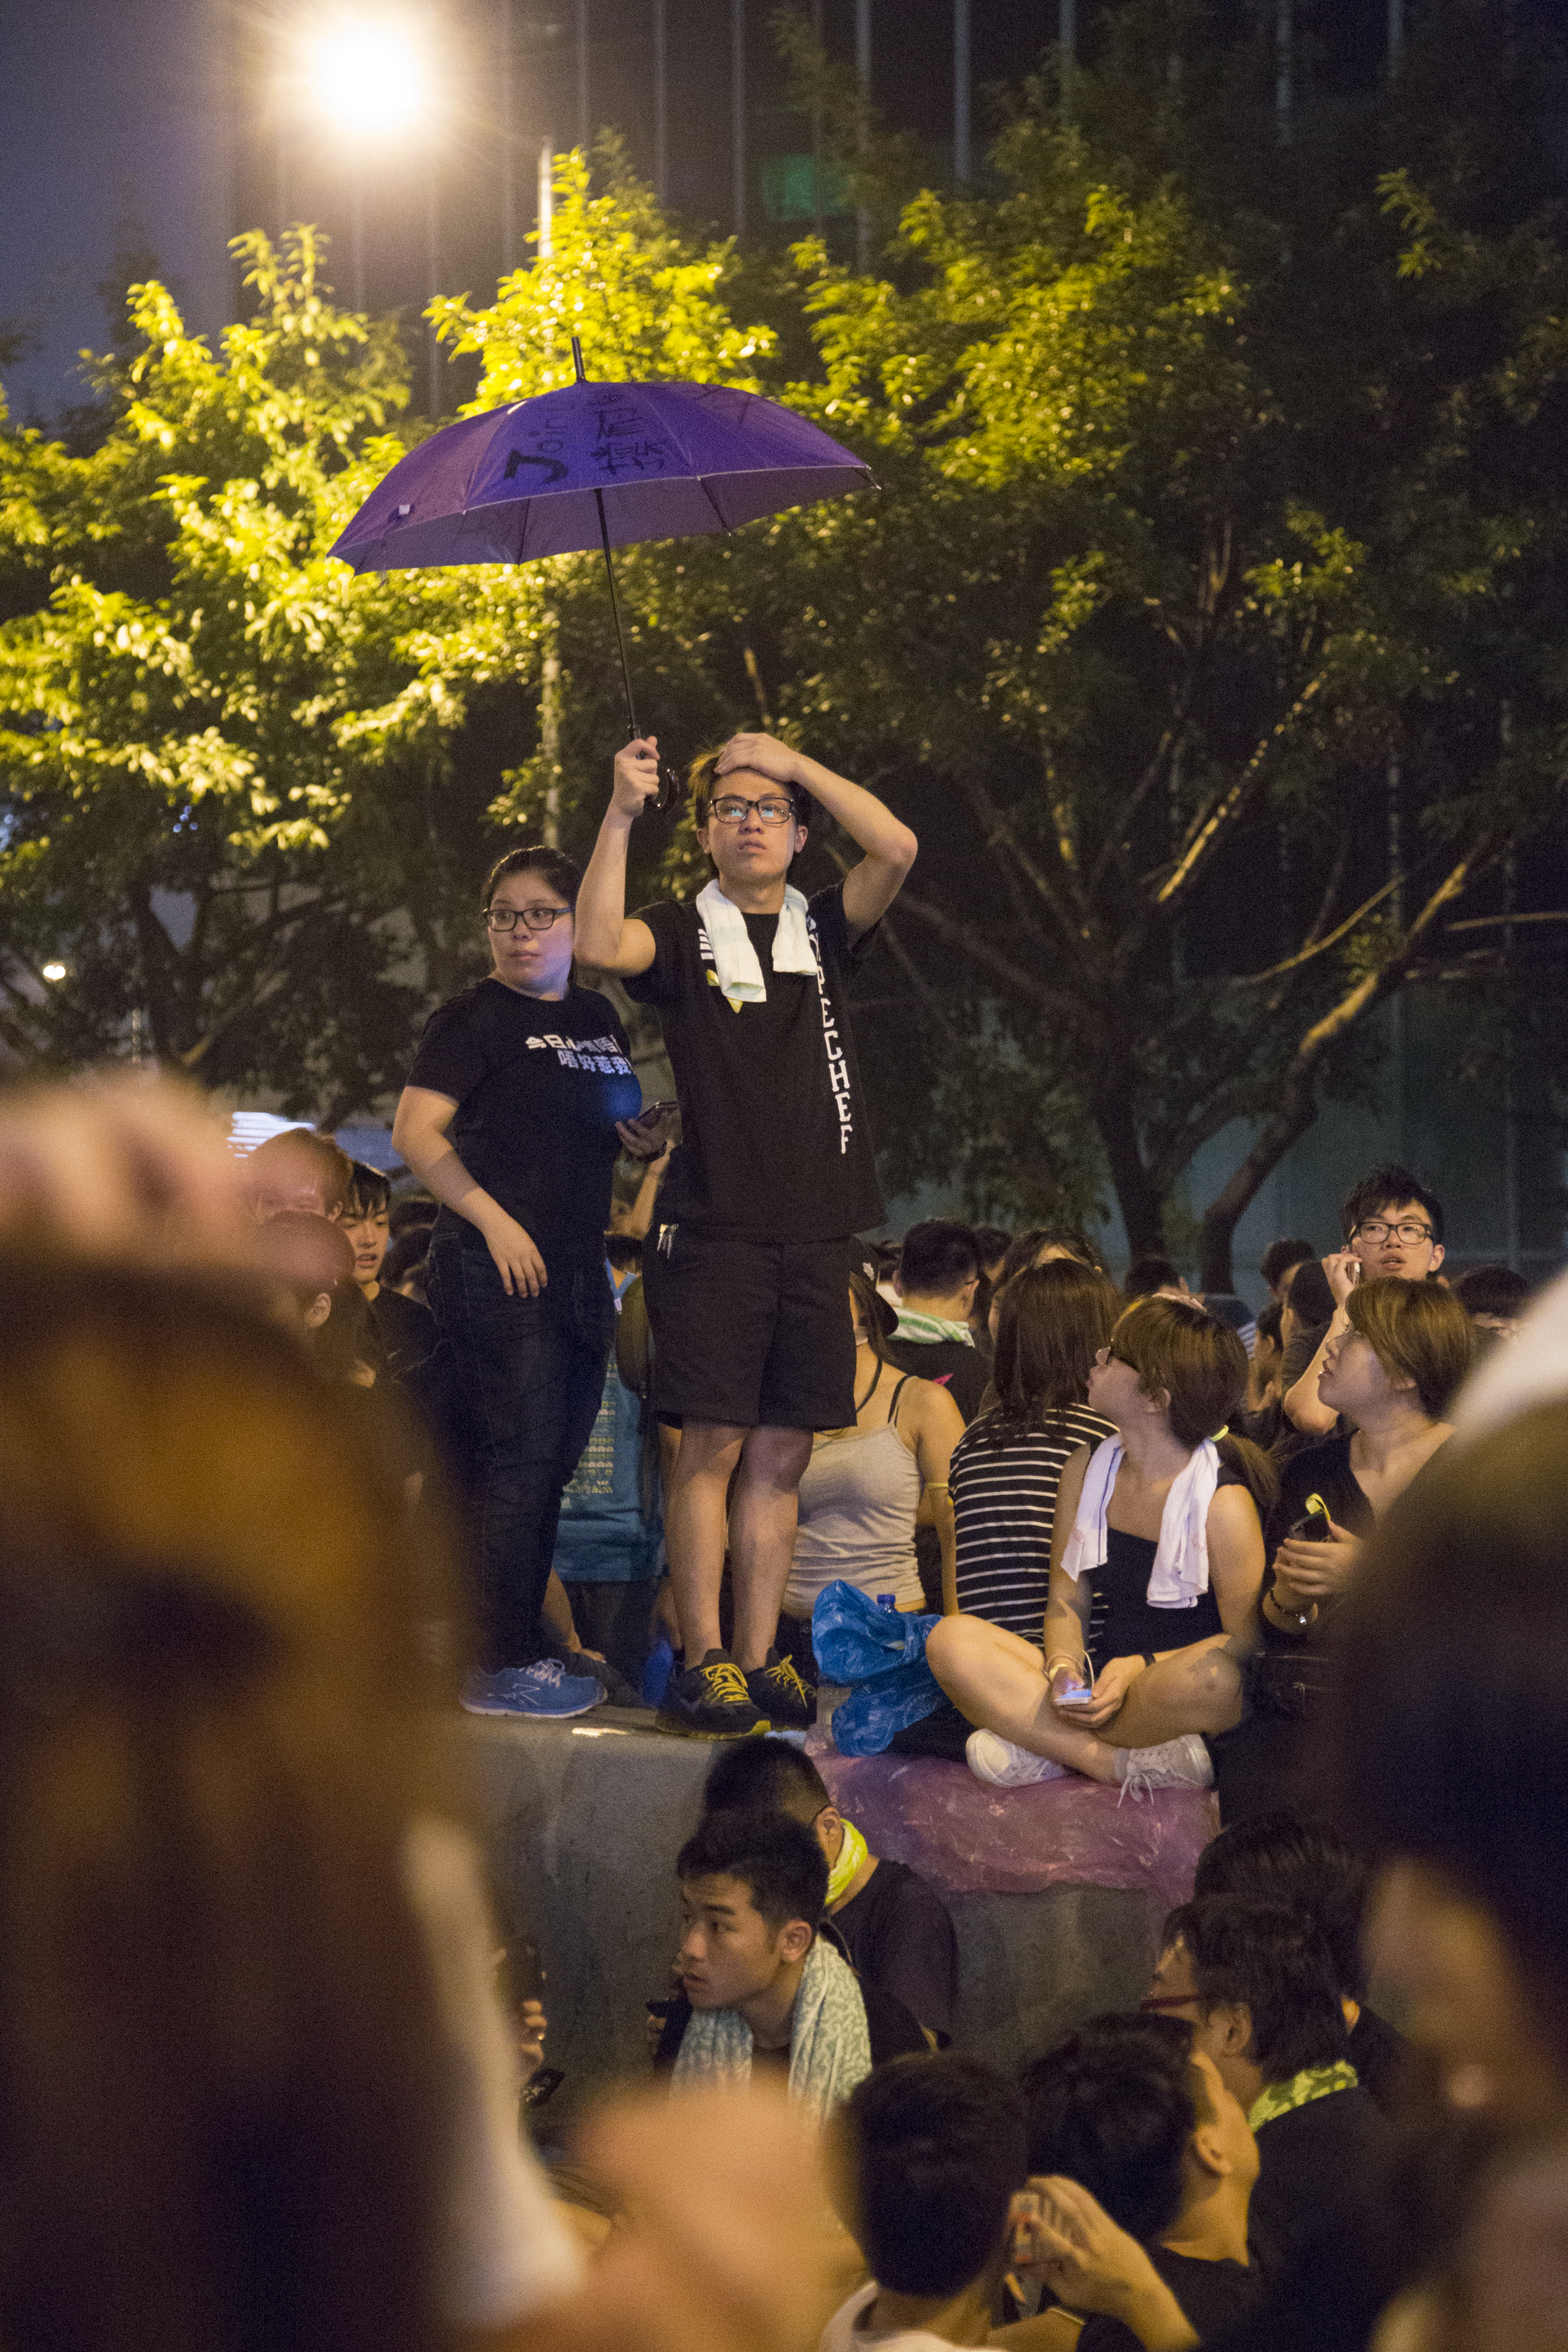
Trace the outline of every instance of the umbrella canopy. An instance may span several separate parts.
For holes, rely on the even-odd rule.
[[[366,501],[330,551],[359,572],[466,563],[507,562],[728,530],[785,509],[875,484],[867,465],[804,417],[760,395],[710,384],[674,383],[638,384],[580,381],[531,400],[452,424],[410,451]]]

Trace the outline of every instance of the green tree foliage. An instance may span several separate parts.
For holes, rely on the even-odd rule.
[[[241,240],[257,315],[227,331],[216,354],[188,334],[168,292],[153,282],[132,289],[124,356],[100,365],[109,425],[85,456],[28,430],[0,438],[0,1036],[24,1061],[64,1066],[123,1051],[132,1013],[144,1011],[153,1051],[209,1084],[266,1084],[295,1108],[338,1119],[400,1079],[415,1024],[432,997],[469,976],[476,954],[470,894],[500,761],[486,743],[485,704],[526,668],[536,616],[528,579],[440,572],[355,583],[325,551],[356,505],[404,450],[405,371],[395,333],[333,308],[310,232],[278,254],[259,235]],[[68,967],[58,984],[38,978],[49,961]]]
[[[1561,814],[1564,258],[1547,210],[1551,77],[1469,11],[1424,16],[1397,90],[1361,109],[1317,100],[1305,73],[1286,135],[1266,45],[1191,37],[1194,10],[1131,10],[1095,70],[1029,92],[994,154],[996,194],[908,202],[883,272],[858,278],[808,246],[796,257],[818,363],[809,381],[779,384],[758,338],[758,375],[871,457],[883,494],[811,508],[720,542],[645,551],[627,583],[666,716],[767,714],[835,763],[889,789],[921,833],[922,858],[890,926],[902,979],[872,1005],[896,1177],[957,1178],[974,1209],[1077,1208],[1108,1181],[1135,1247],[1150,1247],[1197,1150],[1228,1130],[1246,1138],[1231,1177],[1205,1212],[1205,1281],[1225,1285],[1235,1222],[1324,1097],[1369,1084],[1369,1014],[1447,956],[1447,923]],[[520,344],[546,331],[559,299],[520,279],[507,331]]]

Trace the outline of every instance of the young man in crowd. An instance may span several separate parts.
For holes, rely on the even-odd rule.
[[[370,1311],[372,1324],[381,1346],[387,1371],[398,1378],[434,1354],[437,1343],[436,1323],[430,1310],[386,1286],[381,1279],[389,1243],[390,1183],[380,1171],[358,1160],[352,1162],[352,1181],[340,1220],[355,1254],[355,1279]]]
[[[951,1917],[929,1884],[907,1865],[874,1855],[854,1823],[837,1811],[813,1761],[793,1744],[773,1737],[724,1747],[708,1773],[703,1800],[705,1812],[765,1810],[786,1813],[813,1832],[829,1869],[825,1916],[863,1983],[892,1996],[910,2012],[935,2047],[945,2046],[952,2035],[957,1992],[957,1946]]]
[[[1372,1883],[1367,1861],[1326,1826],[1286,1810],[1250,1816],[1225,1829],[1200,1853],[1194,1883],[1194,1899],[1230,1895],[1252,1897],[1297,1909],[1319,1930],[1328,1951],[1349,2036],[1348,2054],[1361,2086],[1386,2114],[1395,2104],[1408,2046],[1403,2035],[1367,2005],[1367,1966],[1363,1948],[1363,1927]]]
[[[973,1229],[956,1221],[931,1219],[914,1224],[905,1235],[894,1286],[899,1302],[899,1318],[885,1352],[899,1369],[946,1385],[967,1423],[975,1417],[990,1377],[989,1356],[977,1346],[969,1321],[981,1273]]]
[[[829,1875],[818,1841],[804,1824],[780,1812],[709,1813],[677,1858],[682,1935],[674,1970],[680,1987],[660,2040],[655,2064],[672,2069],[675,2084],[700,2084],[771,2076],[787,2084],[791,2096],[825,2118],[876,2065],[890,2057],[928,2048],[918,2024],[894,1998],[860,1982],[833,1944],[818,1935]]]
[[[765,734],[742,734],[691,770],[697,841],[716,872],[693,903],[653,905],[628,919],[625,903],[629,829],[659,789],[657,744],[637,739],[616,757],[613,794],[577,901],[576,952],[585,964],[621,977],[631,997],[658,1008],[680,1105],[682,1139],[672,1159],[643,1274],[656,1349],[654,1413],[682,1431],[666,1504],[667,1543],[685,1664],[670,1680],[659,1720],[665,1729],[722,1738],[814,1721],[815,1699],[773,1646],[795,1526],[797,1487],[816,1431],[853,1424],[855,1342],[847,1304],[847,1238],[884,1217],[847,1017],[846,991],[864,942],[896,895],[916,856],[916,836],[868,793]],[[817,805],[864,853],[844,878],[807,901],[787,880]],[[722,1646],[718,1603],[727,1547],[733,1578],[733,1652]]]
[[[352,1188],[354,1163],[331,1138],[300,1127],[268,1137],[244,1162],[243,1187],[258,1222],[266,1222],[284,1213],[322,1216],[335,1223],[340,1218]]]
[[[1454,1283],[1455,1291],[1472,1323],[1497,1339],[1512,1339],[1531,1297],[1531,1286],[1525,1277],[1504,1265],[1489,1265],[1470,1268]]]
[[[1435,1277],[1445,1257],[1442,1204],[1406,1169],[1391,1163],[1375,1169],[1351,1191],[1341,1209],[1344,1247],[1321,1260],[1335,1310],[1315,1356],[1285,1395],[1286,1414],[1296,1428],[1313,1436],[1333,1433],[1338,1416],[1319,1399],[1318,1381],[1326,1349],[1349,1328],[1345,1302],[1357,1282],[1385,1276],[1415,1280]]]
[[[1280,2342],[1306,2348],[1363,2344],[1384,2299],[1377,2227],[1387,2146],[1384,2123],[1369,2094],[1358,2085],[1332,1961],[1322,1936],[1299,1911],[1254,1898],[1226,1894],[1194,1901],[1169,1916],[1146,2009],[1189,2022],[1194,2053],[1208,2056],[1244,2110],[1258,2145],[1259,2173],[1250,2209],[1249,2242],[1277,2311]]]
[[[1010,2211],[1026,2173],[1024,2118],[1016,2089],[975,2060],[948,2055],[905,2058],[859,2084],[844,2112],[839,2134],[843,2175],[838,2192],[842,2214],[872,2276],[836,2312],[821,2338],[820,2352],[916,2352],[984,2343],[1007,2263]]]
[[[1259,2164],[1258,2146],[1240,2105],[1209,2054],[1195,2048],[1193,2028],[1167,2015],[1109,2015],[1089,2021],[1027,2069],[1023,2079],[1030,2176],[1064,2176],[1089,2192],[1114,2221],[1140,2242],[1204,2343],[1223,2336],[1256,2310],[1263,2290],[1248,2254],[1248,2210]],[[1129,2352],[1140,2340],[1121,2321],[1103,2316],[1089,2318],[1079,2340],[1079,2352]]]
[[[1276,1240],[1268,1245],[1262,1255],[1259,1270],[1268,1287],[1271,1302],[1281,1306],[1289,1290],[1290,1276],[1298,1265],[1317,1259],[1317,1251],[1310,1241],[1298,1238]]]

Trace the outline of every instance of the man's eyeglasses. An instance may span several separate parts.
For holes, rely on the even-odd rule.
[[[1141,2011],[1147,2012],[1162,2012],[1177,2010],[1191,2006],[1201,2006],[1201,1997],[1195,1993],[1187,1995],[1145,1995],[1139,2004]]]
[[[1391,1224],[1379,1217],[1363,1220],[1354,1229],[1350,1237],[1352,1241],[1363,1241],[1374,1244],[1384,1244],[1392,1236],[1409,1246],[1435,1239],[1434,1229],[1426,1223],[1414,1220],[1403,1221]]]
[[[725,824],[741,824],[752,809],[765,825],[778,828],[796,819],[795,804],[787,798],[771,798],[752,800],[733,795],[726,795],[710,802],[711,819]]]
[[[510,934],[521,922],[529,932],[542,933],[550,929],[555,921],[563,917],[570,918],[574,909],[536,904],[516,909],[493,907],[486,910],[483,919],[486,928],[492,931]]]

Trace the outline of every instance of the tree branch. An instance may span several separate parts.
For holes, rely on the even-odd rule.
[[[901,908],[923,922],[953,945],[963,948],[974,961],[1004,981],[1016,993],[1081,1034],[1093,1034],[1093,1024],[1086,1020],[1083,1002],[1048,985],[1036,974],[1003,952],[986,934],[906,888],[899,896]]]
[[[1220,834],[1233,824],[1257,791],[1268,755],[1283,739],[1326,683],[1326,673],[1319,672],[1251,754],[1239,777],[1205,815],[1194,818],[1176,864],[1154,895],[1157,906],[1167,906],[1189,887],[1194,876],[1208,857]]]

